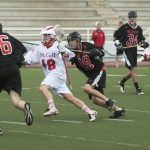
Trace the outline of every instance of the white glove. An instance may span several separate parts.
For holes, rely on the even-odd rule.
[[[115,41],[115,45],[118,51],[122,50],[123,48],[122,44],[117,40]]]
[[[62,53],[66,53],[67,52],[67,48],[63,45],[60,45],[60,43],[57,47],[59,52]]]

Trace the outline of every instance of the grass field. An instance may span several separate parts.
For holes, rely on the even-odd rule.
[[[98,112],[98,114],[96,122],[90,123],[88,117],[80,110],[76,108],[71,104],[56,96],[55,97],[56,105],[60,112],[60,115],[47,118],[43,118],[42,114],[47,107],[47,103],[38,91],[38,87],[43,77],[42,69],[30,69],[32,68],[21,69],[23,84],[22,98],[31,103],[34,116],[34,124],[30,127],[26,126],[24,122],[24,118],[23,114],[12,106],[8,96],[5,92],[2,92],[0,96],[0,125],[4,131],[4,135],[0,136],[0,150],[145,150],[150,149],[150,75],[150,69],[145,67],[141,68],[139,67],[138,69],[140,85],[145,93],[142,97],[135,94],[135,90],[131,81],[127,81],[126,94],[121,94],[118,86],[118,82],[127,71],[125,68],[107,68],[107,86],[105,90],[105,95],[116,100],[118,105],[124,107],[127,112],[126,116],[117,120],[111,120],[108,118],[111,113],[108,111],[93,104],[89,101],[87,95],[82,90],[86,78],[78,71],[75,68],[69,69],[69,72],[73,88],[72,92],[78,97],[84,100],[85,103]]]

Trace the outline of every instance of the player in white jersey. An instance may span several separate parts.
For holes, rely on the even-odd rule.
[[[41,83],[39,89],[43,96],[44,96],[48,103],[48,108],[44,113],[43,115],[46,116],[56,115],[60,113],[59,112],[56,108],[53,98],[52,91],[65,99],[84,111],[89,116],[90,120],[91,121],[95,121],[97,112],[92,110],[88,107],[86,106],[84,102],[74,96],[69,89],[66,84],[67,79],[66,74],[66,70],[64,62],[62,58],[63,57],[67,58],[65,59],[70,59],[75,56],[74,53],[69,50],[64,46],[59,44],[56,40],[56,34],[53,26],[48,26],[44,28],[43,28],[41,32],[42,38],[42,43],[38,46],[31,52],[27,53],[25,57],[25,61],[29,64],[35,64],[40,63],[42,67],[45,77]]]

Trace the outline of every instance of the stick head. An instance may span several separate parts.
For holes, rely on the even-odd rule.
[[[54,26],[54,29],[56,34],[56,38],[59,43],[63,40],[65,33],[61,26],[58,24]]]

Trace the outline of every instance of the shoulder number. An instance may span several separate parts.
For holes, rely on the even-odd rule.
[[[3,55],[10,55],[12,52],[12,47],[10,42],[8,41],[4,41],[4,39],[8,39],[8,36],[6,35],[0,35],[0,49]]]

